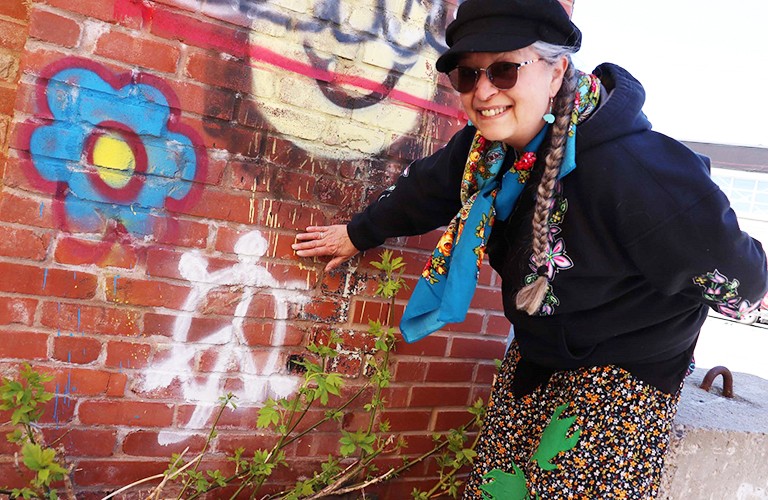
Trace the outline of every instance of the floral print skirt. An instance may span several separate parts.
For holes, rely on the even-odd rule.
[[[547,382],[526,395],[516,398],[513,392],[513,381],[520,355],[516,342],[512,342],[493,388],[484,426],[476,449],[478,453],[464,493],[464,499],[644,499],[656,497],[671,428],[680,395],[662,392],[634,377],[627,371],[613,365],[554,372]]]

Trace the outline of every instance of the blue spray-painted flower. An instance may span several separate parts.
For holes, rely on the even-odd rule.
[[[115,220],[133,234],[151,234],[151,214],[178,204],[194,190],[194,181],[204,176],[205,152],[190,139],[191,131],[178,124],[177,119],[169,104],[172,94],[159,88],[162,82],[146,75],[114,75],[103,67],[77,60],[88,67],[67,67],[53,74],[42,91],[53,121],[34,130],[30,137],[31,159],[38,174],[47,181],[66,184],[67,190],[57,190],[63,198],[67,220],[81,230],[94,230],[102,226],[105,219]]]

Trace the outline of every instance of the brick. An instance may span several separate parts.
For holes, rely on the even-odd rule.
[[[198,308],[198,312],[202,314],[213,314],[227,316],[233,316],[236,312],[237,308],[241,301],[245,299],[244,292],[242,288],[234,286],[228,286],[224,287],[219,287],[209,292]],[[255,293],[251,299],[247,309],[244,313],[237,312],[248,318],[275,318],[276,304],[275,299],[270,293]]]
[[[498,368],[497,368],[495,363],[490,364],[478,364],[473,382],[490,386],[498,372]]]
[[[315,194],[313,198],[322,203],[338,207],[355,207],[355,212],[360,205],[364,197],[365,187],[360,181],[341,180],[324,176],[318,179],[316,184],[310,194]]]
[[[9,20],[0,18],[0,47],[16,51],[21,51],[24,47],[26,41],[27,33],[26,26],[22,25],[16,20]]]
[[[485,333],[488,335],[495,335],[503,337],[506,339],[509,334],[511,324],[505,316],[494,314],[489,314],[486,322]]]
[[[59,9],[79,14],[89,18],[94,18],[105,21],[114,21],[113,13],[114,9],[114,0],[80,0],[76,2],[69,0],[46,0],[46,4]]]
[[[173,416],[173,408],[170,404],[125,400],[87,400],[81,402],[78,408],[78,414],[81,422],[86,425],[111,425],[149,427],[167,427],[172,424]]]
[[[193,117],[185,117],[185,123],[189,123],[192,128],[200,135],[202,145],[209,150],[222,150],[227,152],[231,155],[256,156],[258,152],[258,145],[257,136],[253,130],[242,126],[234,122],[205,117],[197,120]]]
[[[472,362],[463,363],[454,361],[452,362],[436,362],[434,361],[429,363],[425,381],[430,382],[470,382],[472,379],[476,363]]]
[[[106,457],[111,456],[114,452],[116,447],[117,441],[116,437],[117,433],[115,429],[100,429],[96,428],[78,429],[67,426],[68,427],[46,428],[42,429],[48,443],[56,441],[58,445],[63,446],[66,456],[70,458],[75,457]]]
[[[275,444],[278,438],[273,435],[262,435],[250,433],[244,434],[224,432],[220,432],[216,442],[216,451],[223,452],[229,454],[233,453],[236,449],[241,448],[246,449],[242,456],[253,456],[253,453],[258,450],[270,450]]]
[[[307,268],[294,261],[289,264],[277,262],[266,262],[265,267],[269,274],[286,288],[290,289],[294,289],[300,294],[309,289],[318,281],[318,274],[319,270],[315,268]]]
[[[228,160],[224,155],[216,154],[212,151],[210,151],[208,157],[208,166],[205,177],[200,179],[200,182],[208,186],[224,185],[223,181],[224,173],[227,168]]]
[[[126,373],[111,373],[108,379],[105,394],[107,396],[120,397],[125,395],[127,383],[128,379]]]
[[[157,247],[147,250],[146,274],[153,277],[182,279],[182,275],[179,269],[180,262],[184,253],[167,248]]]
[[[39,262],[46,258],[49,245],[51,241],[51,232],[43,230],[9,226],[0,224],[0,255]]]
[[[14,105],[16,101],[16,95],[17,91],[15,86],[10,87],[0,86],[0,113],[4,115],[13,115]]]
[[[406,409],[402,410],[385,410],[380,417],[382,421],[389,421],[391,431],[396,432],[414,430],[418,430],[422,431],[428,428],[431,417],[431,411],[421,410]]]
[[[18,466],[12,461],[8,462],[0,462],[0,476],[3,480],[2,485],[7,488],[19,488],[28,487],[31,480],[35,477],[32,471]]]
[[[438,432],[444,432],[449,430],[458,428],[473,420],[474,416],[465,410],[454,410],[443,408],[438,408],[435,412],[434,425],[429,429]]]
[[[429,363],[418,361],[413,361],[397,360],[394,369],[394,375],[393,379],[398,382],[423,382],[430,365]]]
[[[219,374],[223,372],[230,373],[244,373],[251,372],[255,370],[248,365],[252,362],[257,370],[266,365],[271,353],[267,352],[252,350],[245,352],[240,352],[232,353],[228,347],[223,348],[219,346],[212,346],[205,348],[201,348],[200,359],[198,365],[198,371],[205,373],[212,373]],[[247,361],[240,362],[243,357],[251,358]]]
[[[295,236],[293,233],[287,234],[274,231],[260,231],[262,237],[266,238],[268,243],[268,249],[265,257],[289,260],[293,260],[295,256],[294,252],[291,246],[295,241]],[[221,252],[234,254],[236,245],[243,236],[253,231],[252,227],[239,228],[241,227],[224,226],[218,229],[216,236],[215,249]]]
[[[146,458],[130,460],[125,457],[98,460],[92,459],[78,461],[73,476],[73,482],[81,487],[127,485],[154,475],[163,473],[168,467],[168,458],[160,460],[151,460]]]
[[[502,304],[502,296],[500,288],[493,288],[477,287],[469,307],[488,310],[501,310]]]
[[[339,342],[344,350],[357,350],[365,352],[370,352],[374,350],[375,346],[375,337],[366,331],[340,329],[338,328],[328,328],[324,327],[316,330],[313,337],[313,341],[319,345],[328,345],[329,336],[331,331],[335,333],[340,338]]]
[[[125,33],[118,31],[112,30],[103,34],[99,39],[94,50],[95,54],[134,65],[167,73],[175,73],[180,51],[177,46],[163,42],[146,38],[132,33]]]
[[[332,372],[337,373],[349,378],[355,378],[359,376],[363,367],[363,356],[358,352],[351,352],[347,351],[341,353],[329,362],[327,369]]]
[[[54,397],[50,401],[45,404],[43,413],[40,420],[40,424],[55,424],[57,427],[63,425],[70,426],[73,420],[76,406],[76,402],[74,398],[65,396],[53,391]]]
[[[50,392],[64,396],[74,395],[87,396],[106,395],[111,388],[125,384],[126,378],[124,374],[80,367],[63,367],[53,368],[41,365],[33,367],[38,371],[51,375],[54,379],[46,384],[46,389]]]
[[[320,287],[324,295],[334,295],[338,297],[355,297],[359,299],[369,299],[374,297],[377,286],[376,280],[364,272],[349,272],[344,268],[321,274],[321,280]]]
[[[38,295],[37,294],[67,298],[85,299],[94,297],[97,285],[96,277],[88,273],[58,269],[53,269],[29,266],[0,262],[0,275],[5,277],[0,283],[0,291]]]
[[[6,439],[2,439],[0,442],[0,456],[7,455],[12,455],[19,451],[19,447],[15,443],[11,443]],[[10,417],[13,413],[6,411],[2,413],[3,420],[6,421],[6,425],[0,426],[0,435],[6,436],[16,428],[10,424]]]
[[[479,400],[481,400],[487,405],[491,391],[491,385],[485,386],[475,386],[472,388],[470,400],[473,403]]]
[[[273,345],[272,341],[273,327],[273,322],[249,321],[243,322],[243,334],[246,345],[253,346],[269,346]],[[294,327],[286,324],[286,329],[291,331],[291,335],[286,335],[288,342],[283,341],[280,345],[289,345],[294,346],[299,344],[303,334]]]
[[[34,299],[21,298],[17,297],[0,297],[0,325],[20,324],[30,326],[33,322],[38,301]]]
[[[244,224],[254,222],[251,218],[251,204],[249,195],[242,195],[208,189],[201,201],[193,206],[178,209],[177,213],[185,213],[189,215]]]
[[[6,16],[23,21],[27,21],[29,16],[29,4],[24,0],[5,0],[0,3],[0,16]]]
[[[462,358],[490,360],[503,358],[506,347],[505,339],[501,339],[487,340],[479,338],[454,338],[448,356]]]
[[[417,386],[412,388],[411,393],[410,407],[425,407],[429,408],[451,406],[466,406],[469,401],[470,389],[466,386],[447,385],[445,386]]]
[[[391,385],[388,387],[383,389],[381,394],[383,399],[386,403],[386,407],[390,409],[405,408],[409,405],[408,404],[410,389],[408,386],[395,386]]]
[[[19,223],[30,227],[49,228],[53,228],[57,226],[54,217],[51,201],[47,199],[37,199],[25,196],[18,196],[11,194],[7,190],[0,193],[0,220],[13,223]]]
[[[337,433],[311,433],[296,441],[289,452],[289,456],[300,457],[326,457],[330,455],[338,457],[340,446],[339,440],[342,436]]]
[[[179,310],[191,291],[188,287],[175,285],[165,282],[119,277],[113,286],[108,286],[106,292],[106,299],[111,302],[130,304],[136,306],[146,306],[165,307]]]
[[[159,9],[154,12],[152,26],[152,34],[184,42],[188,45],[228,53],[244,60],[248,53],[249,34],[246,30],[229,28],[219,24],[204,22],[186,15],[174,13],[164,9]]]
[[[144,324],[143,335],[146,336],[159,335],[167,337],[173,337],[173,333],[175,328],[176,316],[153,313],[146,313],[144,319]]]
[[[183,111],[214,118],[222,120],[231,120],[234,115],[235,104],[237,100],[236,93],[207,86],[201,85],[194,81],[184,81],[168,80],[167,83],[177,96]]]
[[[76,46],[80,38],[81,32],[81,27],[77,22],[67,17],[62,16],[55,13],[42,10],[36,8],[32,12],[30,18],[29,35],[34,38],[61,46],[71,48]]]
[[[205,342],[210,337],[216,334],[223,329],[227,329],[232,327],[232,319],[224,319],[203,317],[201,318],[192,318],[186,331],[185,342],[193,342],[191,343]]]
[[[434,449],[435,447],[435,442],[432,437],[432,433],[427,434],[409,434],[401,436],[406,440],[406,446],[403,451],[402,455],[408,455],[417,456]]]
[[[206,52],[190,50],[184,73],[189,78],[200,83],[219,88],[224,88],[245,93],[252,93],[251,68],[244,61],[229,60],[219,57],[215,57]]]
[[[153,236],[156,242],[160,244],[171,244],[175,246],[194,248],[202,248],[206,247],[209,230],[208,224],[195,221],[164,216],[162,217],[152,217]]]
[[[109,342],[106,347],[106,352],[105,367],[124,369],[141,369],[146,367],[153,348],[150,344],[126,342]]]
[[[292,199],[302,201],[311,201],[316,200],[321,201],[315,195],[317,181],[314,175],[290,171],[284,168],[272,169],[273,176],[270,180],[269,189],[271,196],[282,199]],[[342,196],[334,196],[334,201],[342,205],[348,195],[348,191],[342,190]],[[351,186],[347,186],[350,192]]]
[[[478,285],[483,286],[491,286],[500,289],[501,285],[501,281],[498,274],[487,262],[487,257],[481,267],[478,279]],[[498,303],[491,308],[495,310],[503,310],[502,304]]]
[[[390,308],[389,302],[380,302],[368,300],[352,300],[352,323],[367,325],[372,321],[378,321],[384,324],[387,322]]]
[[[323,323],[341,323],[345,322],[346,311],[342,300],[337,300],[322,298],[317,298],[304,305],[301,312],[300,319]]]
[[[398,355],[403,356],[409,355],[414,356],[435,356],[440,357],[445,356],[447,347],[447,339],[439,334],[433,334],[414,343],[407,343],[401,339],[396,345],[395,351]]]
[[[0,358],[9,359],[9,358],[30,360],[35,359],[46,359],[48,355],[47,345],[48,335],[46,334],[29,331],[12,330],[4,328],[0,328]]]
[[[182,432],[173,432],[175,442],[167,444],[159,444],[159,432],[141,430],[130,433],[123,438],[122,443],[122,449],[125,454],[146,457],[169,457],[175,453],[181,454],[187,448],[189,448],[187,457],[192,457],[202,451],[206,441],[205,437],[201,435]]]
[[[134,383],[131,387],[131,393],[146,400],[185,401],[187,391],[181,384],[178,378],[174,378],[165,385],[159,385],[158,387],[145,389],[141,383]],[[167,361],[170,354],[168,350],[159,350],[153,359],[157,364]],[[184,367],[181,363],[177,363],[173,368],[179,372],[190,372],[194,368],[190,366]],[[205,383],[199,376],[190,381],[201,385]],[[132,379],[136,377],[132,373]]]
[[[65,51],[67,49],[58,49],[49,47],[47,48],[37,48],[35,49],[29,48],[24,52],[24,56],[21,60],[21,69],[22,73],[40,76],[53,64],[69,56]]]
[[[57,360],[75,364],[87,364],[97,360],[101,352],[102,345],[101,341],[95,339],[72,334],[58,335],[54,338],[52,358]]]
[[[247,96],[241,96],[236,107],[236,119],[238,123],[252,129],[268,130],[269,126],[263,115],[259,112],[260,102],[252,99],[248,99]],[[260,135],[261,139],[259,142],[260,149],[265,149],[260,146],[265,146],[264,142],[270,137],[268,134]],[[261,150],[256,156],[261,157]]]
[[[458,323],[449,323],[442,327],[441,331],[452,332],[458,332],[475,333],[482,332],[484,320],[484,315],[473,312],[468,312],[462,322]]]
[[[62,264],[79,265],[85,265],[94,264],[100,267],[112,267],[130,269],[136,267],[141,255],[141,249],[126,243],[115,241],[92,241],[63,235],[56,243],[54,254],[55,261]]]
[[[140,334],[139,323],[141,313],[139,312],[106,304],[102,306],[56,302],[46,302],[43,306],[41,318],[41,324],[48,327],[57,329],[61,334],[68,333],[93,333],[126,336],[136,336]]]

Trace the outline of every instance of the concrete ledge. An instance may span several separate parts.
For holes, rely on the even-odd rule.
[[[718,500],[749,500],[768,499],[768,381],[749,374],[733,373],[734,399],[722,397],[722,377],[717,377],[709,393],[699,387],[707,369],[697,369],[686,381],[674,426],[659,498],[665,499]]]

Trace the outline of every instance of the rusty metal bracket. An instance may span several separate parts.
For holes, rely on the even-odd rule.
[[[722,395],[727,398],[734,398],[733,389],[733,376],[729,369],[723,366],[717,366],[712,368],[707,372],[702,381],[700,387],[704,390],[708,392],[710,389],[714,380],[718,375],[722,375],[723,381],[723,386]]]

